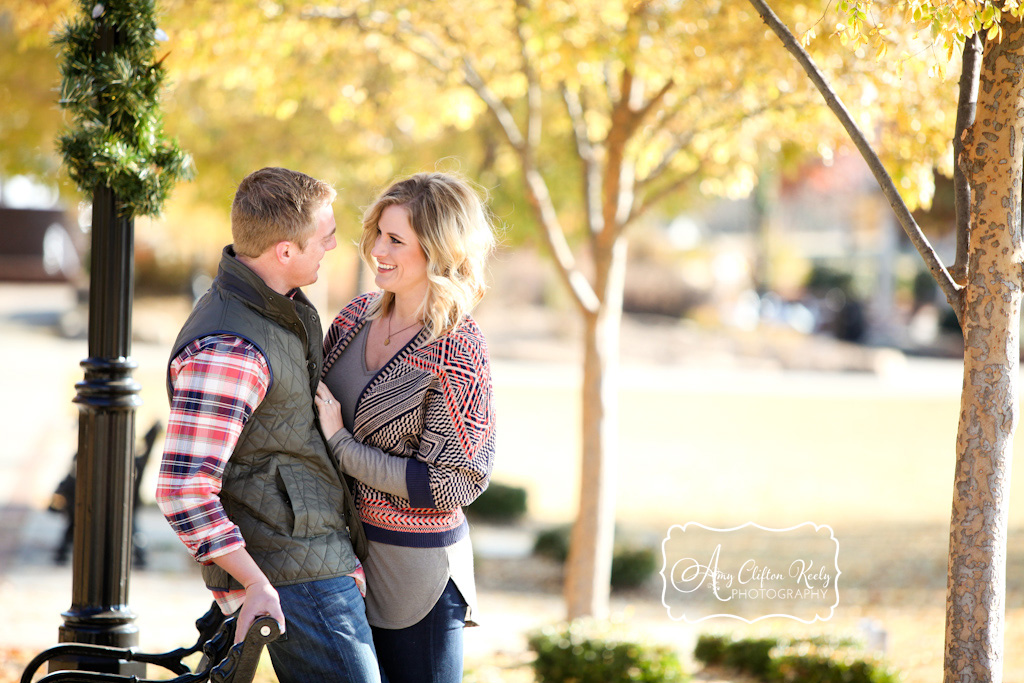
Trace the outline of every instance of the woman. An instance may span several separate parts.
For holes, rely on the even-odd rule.
[[[469,313],[484,293],[483,264],[495,241],[483,205],[474,190],[458,177],[441,173],[421,173],[391,185],[365,213],[360,248],[382,291],[358,296],[339,313],[325,339],[325,366],[315,400],[325,435],[342,471],[355,482],[355,505],[369,544],[364,564],[368,588],[366,604],[382,674],[390,683],[462,681],[462,630],[476,609],[472,551],[463,508],[486,488],[493,464],[494,428],[491,382],[486,342]]]

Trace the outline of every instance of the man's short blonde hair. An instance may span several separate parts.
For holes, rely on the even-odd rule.
[[[266,167],[248,175],[240,183],[232,203],[231,222],[233,245],[236,255],[256,258],[281,241],[292,241],[302,250],[316,229],[316,213],[323,207],[332,203],[338,193],[328,184],[300,172],[278,167]]]

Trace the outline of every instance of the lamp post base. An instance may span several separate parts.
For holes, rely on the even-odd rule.
[[[127,649],[137,648],[139,643],[139,632],[135,622],[136,615],[126,607],[103,610],[92,609],[80,610],[72,609],[63,613],[64,625],[59,628],[59,642],[64,643],[79,643]],[[48,664],[48,672],[75,670],[116,674],[144,678],[146,674],[146,663],[82,655],[72,655],[51,659]]]

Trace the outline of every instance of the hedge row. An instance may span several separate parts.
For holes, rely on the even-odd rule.
[[[695,659],[704,664],[722,666],[749,674],[769,683],[899,683],[901,676],[875,659],[856,652],[856,642],[851,639],[831,639],[825,638],[795,639],[768,638],[733,640],[727,636],[700,635],[694,653]]]
[[[592,627],[583,622],[574,622],[567,627],[557,628],[551,627],[531,635],[528,640],[529,648],[537,654],[533,666],[537,683],[603,683],[616,682],[659,683],[680,683],[688,679],[675,652],[668,647],[624,639],[609,633],[594,633]]]

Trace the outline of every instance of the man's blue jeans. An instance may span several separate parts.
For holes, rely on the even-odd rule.
[[[286,621],[285,634],[267,646],[279,683],[379,683],[380,677],[370,628],[366,620],[364,601],[353,578],[346,576],[333,579],[318,580],[294,585],[276,587]]]
[[[374,641],[380,662],[383,680],[387,683],[461,683],[463,676],[463,636],[467,604],[453,582],[449,580],[448,585],[430,612],[419,622],[405,629],[388,629],[372,627]]]

